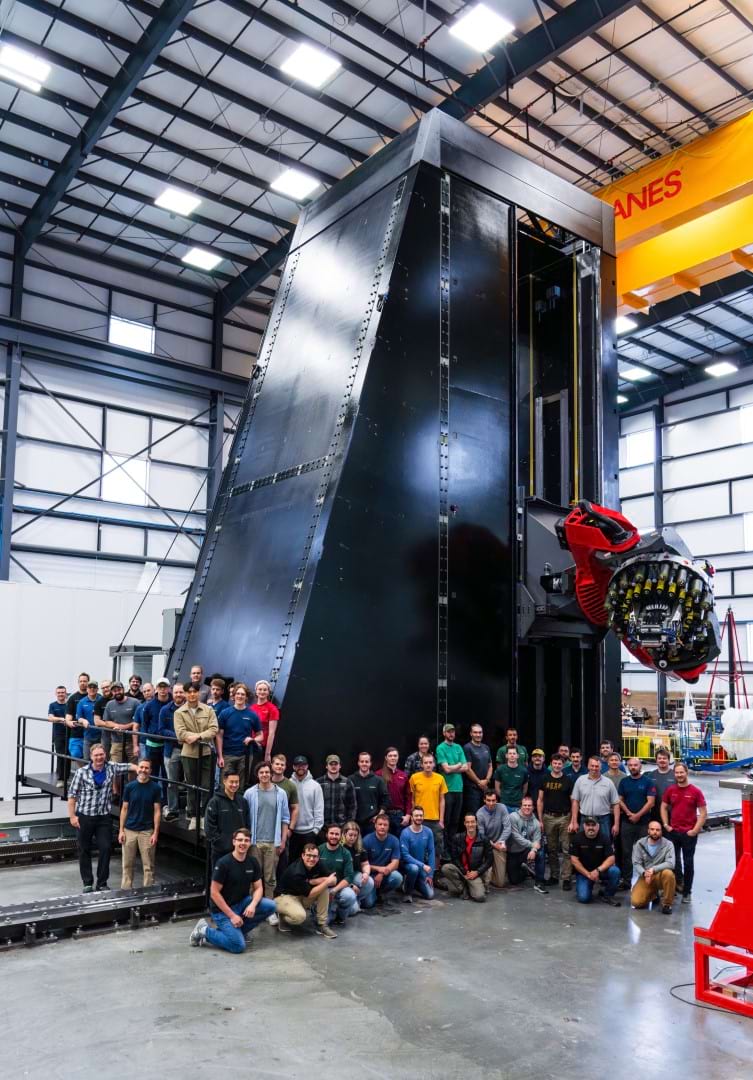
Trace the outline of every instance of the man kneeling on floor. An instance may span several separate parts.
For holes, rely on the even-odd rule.
[[[441,874],[447,884],[448,891],[451,896],[467,898],[477,902],[485,902],[488,886],[486,882],[493,864],[492,848],[489,840],[479,835],[476,814],[470,813],[464,816],[465,832],[456,834],[452,839],[450,850],[452,861],[442,867]]]
[[[570,843],[570,851],[572,867],[575,872],[576,894],[579,903],[591,903],[594,885],[601,881],[602,889],[599,899],[609,905],[619,907],[620,903],[614,896],[620,882],[620,872],[615,863],[614,849],[610,840],[606,839],[600,829],[600,821],[592,816],[586,816],[583,821],[583,828],[573,838]]]
[[[634,908],[644,908],[662,892],[662,914],[671,914],[676,889],[674,844],[663,836],[661,822],[651,821],[648,825],[648,835],[637,840],[632,849],[632,861],[633,871],[637,878],[631,894],[631,902]]]
[[[277,888],[276,907],[279,920],[277,929],[281,932],[289,932],[293,926],[299,926],[303,924],[309,911],[313,909],[316,920],[316,932],[321,936],[332,939],[338,936],[328,925],[329,901],[329,890],[337,885],[337,876],[334,872],[327,877],[320,865],[320,855],[317,845],[309,842],[305,844],[300,858],[293,861],[283,873]]]
[[[243,953],[246,947],[246,935],[276,911],[274,900],[263,898],[263,886],[261,869],[258,862],[249,852],[251,837],[248,829],[242,828],[233,833],[233,852],[219,859],[213,870],[210,895],[212,916],[216,927],[210,927],[205,919],[199,920],[190,936],[190,944],[194,946],[212,945],[233,953]]]

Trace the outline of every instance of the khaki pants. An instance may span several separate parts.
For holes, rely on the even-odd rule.
[[[262,877],[264,885],[264,895],[269,898],[273,898],[276,885],[276,870],[279,857],[276,847],[269,843],[262,842],[251,846],[250,850],[253,857],[258,861],[262,871]]]
[[[498,850],[493,847],[492,849],[494,864],[486,876],[487,883],[497,888],[504,888],[506,881],[506,875],[507,853],[505,850]]]
[[[314,907],[316,915],[316,921],[319,926],[326,926],[328,921],[329,897],[328,889],[324,888],[316,897],[306,897],[283,894],[275,899],[278,916],[291,926],[299,926],[304,923],[309,910]]]
[[[555,878],[560,878],[559,853],[559,848],[561,844],[563,855],[561,874],[563,880],[570,880],[572,876],[571,863],[569,853],[570,834],[568,830],[570,815],[563,815],[543,814],[543,821],[547,847],[547,853],[551,876]]]
[[[450,895],[458,897],[467,895],[476,902],[484,902],[486,898],[486,891],[483,878],[478,877],[469,881],[465,879],[460,869],[452,863],[447,863],[442,868],[441,872],[448,885],[448,891]]]
[[[122,763],[124,760],[124,744],[122,741],[118,742],[112,741],[110,748],[109,760],[114,763]]]
[[[668,868],[655,874],[649,884],[642,875],[636,882],[631,893],[631,904],[637,908],[646,908],[649,903],[657,898],[657,892],[661,890],[663,904],[671,906],[674,902],[676,887],[676,879],[673,871]]]
[[[153,833],[153,829],[134,831],[126,829],[124,842],[122,846],[122,870],[121,889],[133,888],[133,873],[137,849],[141,858],[143,870],[144,886],[152,885],[154,881],[154,871],[156,851],[156,846],[152,846],[150,842]]]

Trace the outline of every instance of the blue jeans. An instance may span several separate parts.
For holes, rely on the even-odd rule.
[[[432,886],[428,884],[427,875],[422,866],[415,864],[408,864],[404,866],[405,891],[409,897],[416,889],[424,899],[433,899],[434,894],[434,890]]]
[[[359,889],[358,898],[359,906],[365,908],[373,907],[376,901],[376,894],[375,885],[372,877],[368,876],[364,878],[363,874],[359,872],[354,877],[354,883]]]
[[[599,879],[607,896],[614,896],[621,878],[619,867],[613,865],[605,871],[599,873]],[[577,872],[575,874],[576,895],[579,903],[591,903],[592,895],[595,883]]]
[[[212,912],[216,928],[208,927],[206,931],[206,940],[216,947],[236,954],[244,952],[246,948],[245,935],[277,911],[273,900],[264,898],[259,901],[254,918],[243,918],[243,925],[239,928],[233,926],[229,917],[220,912]],[[234,913],[241,916],[250,903],[250,898],[246,897],[231,907]]]
[[[519,885],[527,878],[527,871],[523,868],[528,861],[528,850],[516,852],[508,850],[507,855],[507,874],[510,885]],[[537,852],[533,864],[535,882],[543,883],[545,878],[546,856],[545,848],[541,847]]]
[[[330,896],[329,921],[331,922],[336,918],[343,919],[357,914],[360,909],[358,897],[352,888],[346,886],[334,896]]]
[[[376,904],[377,894],[382,895],[400,888],[403,882],[403,875],[397,871],[392,871],[384,878],[378,891],[372,878],[368,879],[371,884],[367,890],[362,889],[360,897],[362,908],[371,908]]]

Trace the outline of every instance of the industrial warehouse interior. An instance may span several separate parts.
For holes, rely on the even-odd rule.
[[[219,1067],[256,1076],[534,1079],[590,1076],[748,1080],[753,1046],[753,0],[0,0],[0,897],[1,1077],[192,1076]]]

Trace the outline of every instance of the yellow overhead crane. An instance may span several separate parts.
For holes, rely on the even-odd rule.
[[[654,304],[687,291],[699,294],[701,286],[744,269],[753,270],[753,254],[744,249],[753,246],[753,111],[655,161],[604,189],[598,194],[615,208],[618,314],[627,314],[630,310],[646,311]]]

